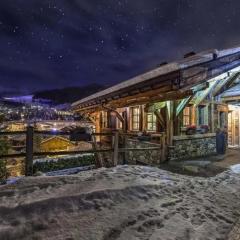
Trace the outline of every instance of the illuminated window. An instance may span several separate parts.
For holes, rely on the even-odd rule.
[[[147,115],[147,130],[150,131],[156,131],[156,115],[152,112],[148,112]]]
[[[132,130],[139,130],[140,113],[140,111],[139,107],[133,107],[132,110]]]
[[[190,124],[190,107],[185,107],[183,111],[183,126],[189,126]]]
[[[200,125],[204,125],[205,123],[205,106],[199,106],[198,109],[198,124]]]
[[[108,113],[104,111],[102,113],[102,126],[103,128],[107,128],[108,126]]]

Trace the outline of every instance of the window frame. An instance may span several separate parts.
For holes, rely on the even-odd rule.
[[[206,111],[206,107],[207,106],[202,105],[198,106],[198,124],[199,126],[204,125],[206,125],[205,118]]]
[[[186,127],[191,125],[191,106],[186,106],[183,111],[183,127]],[[188,112],[186,115],[186,111],[188,108]]]
[[[139,131],[140,129],[140,107],[138,106],[134,106],[136,107],[131,107],[131,130],[134,131]],[[135,113],[135,110],[137,110],[137,113]],[[138,127],[133,127],[136,125]]]
[[[108,128],[108,112],[106,111],[102,111],[102,128]]]
[[[147,131],[152,132],[156,132],[157,130],[157,118],[155,114],[153,113],[155,112],[147,112],[146,117],[147,118],[146,121],[147,119],[146,125]],[[150,122],[149,120],[149,115],[151,118]],[[151,128],[150,129],[149,124],[151,124]]]

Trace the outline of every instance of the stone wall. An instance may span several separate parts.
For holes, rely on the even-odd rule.
[[[147,142],[137,140],[133,139],[128,139],[126,145],[127,148],[135,148],[133,149],[140,148],[148,148],[159,147],[159,149],[155,150],[150,150],[128,151],[126,154],[126,159],[128,164],[132,164],[141,163],[148,165],[152,165],[155,166],[160,164],[161,154],[160,145],[158,144]]]
[[[210,133],[206,134],[187,135],[181,136],[174,136],[173,141],[173,145],[169,150],[169,159],[172,160],[180,160],[191,159],[201,157],[208,156],[216,154],[216,134],[214,133]]]

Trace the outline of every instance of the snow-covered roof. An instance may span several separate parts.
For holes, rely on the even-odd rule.
[[[71,141],[63,137],[59,136],[54,136],[49,138],[48,138],[44,140],[40,143],[41,145],[51,141],[58,140],[69,143],[70,144],[74,145]]]
[[[116,92],[120,91],[141,83],[146,82],[155,78],[162,76],[185,69],[212,61],[213,60],[220,58],[240,52],[240,45],[232,48],[220,50],[215,49],[202,52],[196,54],[187,58],[161,66],[145,73],[132,78],[126,81],[124,81],[118,84],[99,92],[82,99],[72,104],[73,108],[77,106],[93,100],[99,98],[106,96],[104,95],[112,94]]]

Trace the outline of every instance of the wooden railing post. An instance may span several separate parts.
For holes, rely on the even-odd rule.
[[[114,134],[114,144],[113,148],[114,146],[113,159],[113,165],[116,166],[117,166],[118,162],[118,158],[119,146],[119,133],[117,130]]]
[[[124,148],[127,148],[127,144],[128,140],[127,135],[124,134],[123,137],[123,144]],[[127,164],[127,159],[128,155],[126,151],[122,154],[123,156],[123,163],[124,165]]]
[[[166,136],[164,132],[163,132],[160,138],[161,142],[160,141],[161,147],[161,162],[165,162],[166,160],[166,138],[165,140]]]
[[[33,173],[33,140],[34,128],[32,126],[28,126],[27,128],[26,135],[26,152],[25,169],[25,175],[27,176],[31,176]]]
[[[98,168],[104,167],[103,166],[103,162],[102,157],[100,153],[95,152],[94,156],[95,154],[96,166]],[[92,144],[93,150],[95,150],[96,152],[97,148],[97,143],[95,135],[92,135]]]

